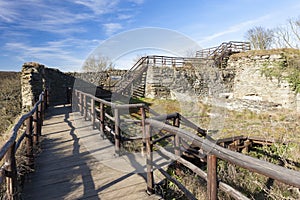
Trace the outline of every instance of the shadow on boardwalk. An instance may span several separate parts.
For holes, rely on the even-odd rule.
[[[90,137],[100,137],[99,133],[95,130],[91,129],[88,124],[82,123],[76,123],[72,115],[71,106],[58,106],[49,109],[48,114],[43,127],[43,135],[41,143],[41,153],[37,156],[36,161],[35,172],[29,175],[25,183],[22,198],[31,200],[38,199],[124,199],[157,199],[157,197],[150,197],[145,193],[146,185],[144,178],[134,173],[126,173],[110,168],[89,153],[91,153],[81,141]],[[98,144],[90,144],[95,146],[92,153],[97,153],[94,155],[101,155],[112,151],[113,145],[109,145],[105,146]]]

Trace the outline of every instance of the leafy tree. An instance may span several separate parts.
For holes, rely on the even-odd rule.
[[[274,37],[273,30],[269,29],[266,29],[260,26],[257,26],[250,29],[246,32],[245,38],[251,43],[252,49],[256,49],[258,50],[269,49],[272,45],[273,39]]]

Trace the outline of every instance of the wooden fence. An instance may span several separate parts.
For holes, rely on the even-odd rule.
[[[126,91],[126,88],[131,85],[134,81],[135,80],[141,77],[144,72],[147,71],[148,67],[151,66],[173,67],[181,67],[190,66],[194,65],[195,67],[199,64],[203,64],[203,60],[201,60],[198,58],[175,57],[167,56],[149,55],[151,56],[149,56],[141,57],[130,70],[128,70],[116,84],[112,86],[112,91],[116,93],[120,93]]]
[[[35,104],[33,108],[27,113],[22,116],[14,126],[11,132],[10,138],[5,142],[0,151],[0,159],[3,164],[0,170],[0,183],[6,182],[6,199],[18,199],[18,182],[18,178],[17,174],[18,172],[18,168],[16,160],[16,153],[19,148],[23,144],[25,144],[26,167],[33,168],[34,166],[34,156],[33,152],[34,146],[38,144],[41,134],[45,108],[47,107],[48,98],[48,94],[47,89],[39,95],[39,100]],[[24,127],[26,131],[22,131]]]
[[[207,181],[207,192],[209,200],[217,199],[217,190],[218,188],[225,192],[235,199],[249,199],[236,189],[218,180],[217,167],[217,160],[220,159],[231,163],[243,168],[266,176],[273,179],[292,186],[300,188],[300,172],[292,170],[230,150],[219,145],[227,142],[227,140],[216,141],[207,135],[207,131],[202,129],[178,113],[163,115],[158,116],[156,112],[154,117],[147,118],[147,112],[152,111],[144,104],[119,104],[113,103],[97,98],[91,95],[75,89],[76,104],[79,111],[87,120],[90,119],[95,127],[98,119],[100,132],[104,135],[104,131],[108,131],[114,135],[115,149],[117,154],[120,154],[120,148],[121,144],[124,139],[121,134],[120,127],[121,123],[135,122],[137,126],[141,126],[141,138],[145,147],[147,168],[147,190],[149,194],[153,194],[155,182],[153,174],[154,169],[158,169],[164,176],[178,186],[185,194],[190,199],[196,199],[181,183],[172,177],[165,171],[153,162],[153,151],[154,147],[164,155],[175,160],[178,164],[180,163],[187,167],[203,179]],[[191,145],[201,150],[194,152],[196,157],[203,158],[207,163],[207,173],[192,163],[181,157],[182,153],[190,150]],[[132,108],[138,108],[140,116],[140,120],[125,120],[120,119],[120,111],[124,109],[129,109]],[[171,152],[159,145],[159,141],[169,139],[174,146],[174,152]],[[114,116],[109,115],[104,108],[105,106],[110,107],[114,112]],[[112,122],[113,126],[105,125],[105,118]],[[99,107],[95,108],[95,102],[99,102]],[[182,126],[189,128],[184,130]]]
[[[206,59],[214,57],[219,56],[226,51],[227,52],[235,53],[248,51],[249,50],[251,49],[250,44],[249,42],[241,42],[235,41],[231,41],[229,42],[224,42],[220,45],[218,46],[200,50],[196,52],[196,57],[202,59]]]
[[[119,155],[121,154],[121,141],[132,140],[143,139],[144,132],[138,137],[125,137],[121,135],[121,131],[120,126],[121,123],[136,123],[140,124],[145,121],[147,105],[141,103],[139,104],[119,104],[110,102],[103,99],[98,98],[92,95],[78,90],[74,90],[74,97],[73,101],[76,109],[81,113],[85,120],[91,120],[93,128],[99,128],[100,133],[103,138],[105,137],[104,131],[112,135],[115,146],[115,153]],[[122,111],[127,109],[138,109],[142,120],[125,119],[121,119]],[[98,107],[95,105],[98,104]]]

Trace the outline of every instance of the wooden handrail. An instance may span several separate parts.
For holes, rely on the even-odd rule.
[[[129,139],[123,138],[119,129],[121,123],[126,123],[126,120],[120,120],[120,109],[131,108],[139,108],[141,115],[141,121],[135,120],[134,123],[142,126],[142,137],[138,137],[142,140],[146,157],[147,169],[147,190],[150,194],[154,192],[154,181],[153,170],[155,167],[155,163],[153,163],[153,146],[156,145],[156,149],[159,149],[161,153],[176,159],[176,162],[183,164],[199,175],[207,181],[207,192],[209,199],[216,199],[217,191],[218,187],[235,199],[249,199],[241,193],[225,183],[218,181],[217,176],[217,158],[234,164],[248,170],[258,173],[292,186],[300,188],[300,172],[289,169],[233,151],[218,145],[227,142],[231,139],[215,140],[207,135],[208,131],[201,128],[196,125],[183,116],[178,113],[167,114],[158,116],[156,112],[152,118],[146,118],[145,111],[152,111],[146,104],[118,104],[106,101],[95,97],[89,94],[76,90],[77,97],[83,98],[83,94],[94,100],[100,102],[100,108],[96,110],[99,112],[99,128],[102,134],[105,128],[112,133],[115,139],[115,149],[116,153],[120,153],[121,140],[127,140]],[[208,169],[207,174],[188,161],[181,157],[181,151],[188,151],[186,144],[192,144],[194,148],[201,149],[201,155],[198,150],[194,150],[194,153],[199,153],[198,156],[202,155],[201,159],[206,160]],[[158,145],[161,140],[169,140],[174,137],[174,153],[169,152]],[[105,113],[104,105],[110,107],[114,110],[115,116],[113,117]],[[152,130],[158,130],[165,133],[153,138]],[[113,121],[114,126],[110,127],[104,124],[105,118]],[[181,125],[191,128],[196,134],[181,128]],[[241,136],[235,139],[250,139]],[[81,107],[85,104],[81,101],[78,105]],[[185,188],[184,192],[189,196],[190,194]],[[90,113],[94,113],[91,109]],[[180,183],[175,181],[175,184]],[[199,133],[201,137],[197,135]],[[180,166],[176,164],[175,166]]]
[[[14,126],[11,132],[11,135],[7,142],[3,145],[0,151],[0,160],[2,160],[8,150],[13,144],[14,141],[16,140],[17,136],[19,130],[23,124],[29,117],[33,116],[36,111],[38,110],[38,106],[42,103],[42,97],[44,94],[44,92],[42,92],[39,96],[39,100],[35,103],[34,107],[27,113],[21,116],[21,117],[18,121]]]
[[[143,72],[147,70],[149,66],[156,66],[177,67],[183,67],[187,64],[191,65],[198,64],[203,62],[198,58],[190,57],[192,58],[184,57],[160,56],[158,55],[148,55],[150,56],[141,57],[130,70],[127,71],[118,82],[117,81],[113,87],[112,85],[113,92],[119,93],[126,90],[135,80],[143,74]]]
[[[191,142],[195,145],[201,149],[208,155],[215,156],[219,159],[232,163],[243,168],[266,176],[292,186],[300,188],[300,172],[289,169],[252,157],[236,152],[230,150],[222,147],[216,144],[216,142],[209,139],[202,138],[190,132],[180,128],[172,126],[156,120],[147,118],[145,122],[147,126],[150,126],[146,130],[150,131],[152,128],[156,128],[160,130],[166,131],[175,135],[178,135],[179,137]],[[207,167],[211,166],[215,169],[214,158],[210,158],[209,162],[212,163]],[[216,195],[215,190],[216,189],[209,188],[210,195]],[[217,187],[216,180],[211,180],[213,183],[213,187]],[[149,137],[153,134],[146,133]],[[151,152],[147,152],[147,155],[153,153]],[[154,145],[151,141],[149,145]],[[153,171],[148,171],[148,173],[153,173]],[[147,177],[152,177],[152,175],[148,175]],[[148,150],[152,149],[152,147],[149,147]],[[152,163],[151,159],[148,163]],[[150,189],[151,192],[151,185],[149,185]],[[149,168],[153,169],[150,165]],[[209,173],[214,173],[213,171]],[[213,197],[209,199],[214,199]]]
[[[130,140],[133,138],[125,138],[121,135],[120,124],[127,121],[120,119],[121,111],[125,109],[129,109],[134,108],[141,109],[141,113],[144,113],[146,108],[148,108],[146,104],[142,103],[134,104],[120,104],[107,101],[103,99],[98,98],[88,93],[83,92],[79,90],[75,89],[74,91],[75,97],[75,103],[77,108],[84,117],[87,120],[90,113],[90,118],[93,123],[93,127],[96,127],[95,123],[98,118],[95,114],[95,120],[93,120],[94,115],[95,111],[99,112],[99,129],[102,136],[104,139],[104,130],[108,130],[113,135],[115,144],[115,152],[117,155],[121,155],[120,149],[121,145],[121,140]],[[113,112],[114,112],[114,116],[112,116],[106,112],[104,106],[110,107]],[[106,126],[105,123],[106,119],[111,121],[115,124],[110,127]],[[146,115],[142,114],[141,119],[139,124],[144,124],[141,122],[145,120]],[[101,103],[98,109],[94,106],[96,102]],[[91,102],[96,101],[93,103],[88,104],[88,97]],[[139,139],[143,137],[137,137],[134,139]],[[137,124],[137,121],[133,122]],[[143,133],[145,131],[142,129]]]
[[[33,147],[33,141],[32,143],[34,137],[38,138],[39,135],[41,135],[41,130],[42,122],[44,115],[45,108],[47,107],[48,97],[45,95],[48,95],[47,90],[39,94],[39,100],[35,104],[31,110],[27,113],[21,116],[17,123],[14,126],[10,133],[10,137],[0,149],[0,158],[1,162],[5,157],[4,163],[0,170],[1,177],[0,178],[0,183],[2,183],[5,176],[6,180],[6,198],[14,200],[18,198],[17,174],[16,155],[15,157],[16,152],[25,138],[27,139],[26,153],[27,159],[26,163],[29,167],[33,167],[33,151],[32,153]],[[26,131],[22,133],[20,137],[17,139],[19,131],[26,121]],[[33,128],[35,133],[35,134],[39,134],[37,135],[33,135]]]
[[[249,42],[230,41],[228,42],[224,42],[218,46],[205,49],[200,50],[196,52],[196,57],[199,58],[208,58],[211,56],[217,55],[223,52],[225,48],[228,51],[238,52],[242,52],[247,51],[251,49],[250,44]]]

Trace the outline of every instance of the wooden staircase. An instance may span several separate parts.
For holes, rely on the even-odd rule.
[[[135,97],[140,98],[145,96],[146,79],[148,67],[151,66],[174,67],[189,67],[196,64],[203,64],[203,61],[196,58],[192,58],[176,57],[162,56],[153,55],[140,58],[136,64],[125,74],[123,76],[113,87],[112,92],[123,95]]]
[[[231,41],[229,42],[225,42],[220,45],[219,46],[201,50],[196,52],[196,57],[190,58],[184,57],[180,57],[158,56],[156,55],[141,57],[133,67],[125,74],[122,77],[112,88],[112,92],[119,94],[138,98],[145,97],[146,78],[147,72],[149,66],[179,67],[204,66],[202,65],[216,66],[221,68],[225,68],[230,55],[235,53],[244,52],[250,50],[250,43],[246,42],[237,42]]]
[[[144,97],[145,93],[146,78],[146,74],[148,67],[148,61],[147,57],[143,57],[138,60],[138,61],[127,73],[122,76],[121,80],[118,81],[114,86],[112,92],[117,93],[128,96],[140,97]]]
[[[216,47],[209,48],[200,50],[196,52],[196,57],[202,59],[213,59],[215,62],[215,66],[217,66],[221,68],[225,68],[230,55],[237,53],[248,51],[251,49],[250,43],[248,42],[241,42],[232,41],[228,42],[224,42],[220,45]]]

